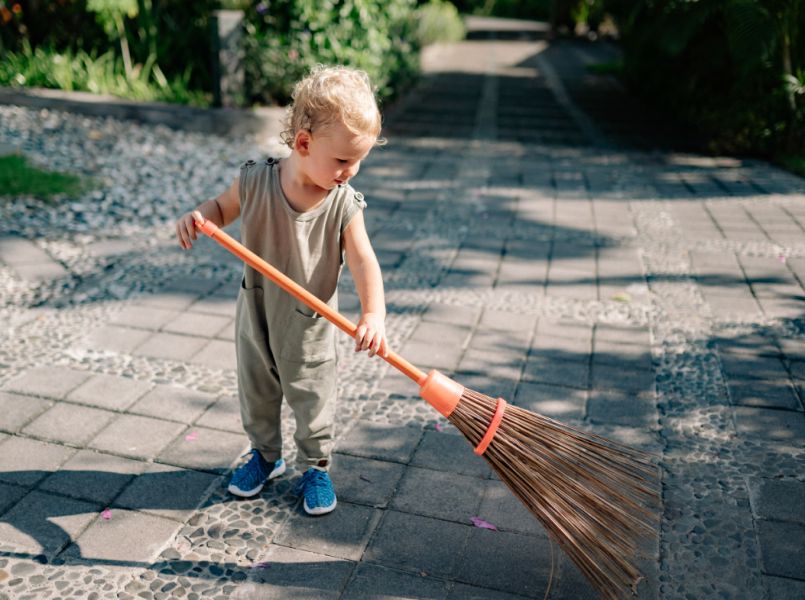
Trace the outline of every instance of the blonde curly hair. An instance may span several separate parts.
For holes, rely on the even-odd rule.
[[[374,137],[379,146],[386,141],[379,138],[381,127],[381,116],[368,74],[362,70],[341,66],[316,65],[309,74],[295,85],[292,94],[292,102],[288,108],[283,123],[284,129],[280,135],[282,141],[292,149],[297,131],[306,129],[313,132],[338,122],[343,123],[352,133]]]

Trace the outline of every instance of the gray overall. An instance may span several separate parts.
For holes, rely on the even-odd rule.
[[[273,462],[282,456],[281,409],[283,395],[294,413],[296,424],[295,440],[298,451],[297,464],[304,469],[311,467],[329,469],[332,446],[334,411],[337,392],[335,326],[281,289],[252,268],[245,266],[236,312],[236,345],[240,408],[243,426],[252,444],[268,462]],[[263,163],[247,162],[241,168],[239,186],[241,210],[241,240],[243,244],[297,283],[337,310],[337,285],[343,263],[342,234],[354,215],[365,207],[363,196],[347,185],[335,188],[318,207],[304,213],[294,212],[281,191],[278,162],[270,158]]]

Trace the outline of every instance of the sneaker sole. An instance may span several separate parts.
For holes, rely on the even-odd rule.
[[[234,495],[244,498],[250,498],[260,493],[265,484],[263,483],[250,490],[243,490],[232,484],[228,486],[227,490]],[[286,464],[283,458],[281,459],[275,463],[275,467],[269,474],[266,481],[273,479],[280,476],[286,472]]]
[[[326,514],[332,512],[336,508],[337,502],[337,498],[331,505],[324,507],[320,507],[312,509],[309,508],[306,501],[304,501],[303,506],[304,509],[307,514],[316,516]]]

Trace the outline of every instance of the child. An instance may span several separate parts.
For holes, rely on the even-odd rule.
[[[198,214],[222,227],[241,217],[241,243],[337,310],[337,285],[344,257],[352,273],[363,311],[357,325],[356,351],[368,350],[370,356],[387,354],[384,293],[380,268],[366,232],[362,211],[366,205],[362,195],[347,184],[378,140],[382,120],[366,73],[343,67],[318,67],[295,86],[282,138],[293,152],[281,160],[270,158],[262,163],[246,162],[228,190],[197,207]],[[296,489],[304,498],[304,510],[309,514],[326,514],[336,507],[336,497],[328,472],[331,462],[334,408],[336,397],[336,350],[335,327],[254,270],[245,265],[236,311],[236,350],[241,417],[252,446],[249,460],[233,473],[228,490],[235,495],[248,498],[259,493],[266,481],[285,472],[281,435],[281,403],[283,395],[295,414],[298,461],[306,469]],[[192,212],[183,215],[175,225],[180,245],[188,250],[197,236]]]

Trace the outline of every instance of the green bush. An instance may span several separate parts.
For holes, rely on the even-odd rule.
[[[60,0],[56,2],[0,0],[0,49],[3,53],[0,84],[39,85],[69,89],[107,92],[135,99],[206,104],[212,88],[210,25],[213,11],[221,7],[245,10],[247,21],[245,66],[250,86],[249,100],[260,105],[287,102],[293,84],[316,63],[339,63],[362,68],[370,74],[382,100],[392,98],[408,86],[417,75],[419,63],[415,16],[416,0],[265,0],[193,0]],[[48,66],[49,56],[57,62]]]
[[[293,85],[316,64],[341,64],[363,69],[369,74],[381,100],[391,99],[414,80],[419,68],[418,48],[413,31],[414,0],[274,0],[260,3],[247,10],[246,70],[252,102],[266,104],[284,104],[289,100]]]
[[[632,88],[688,123],[707,138],[712,151],[770,156],[787,151],[795,151],[805,147],[805,96],[803,91],[805,60],[805,14],[801,0],[701,0],[694,2],[683,0],[605,0],[605,6],[616,18],[624,52],[624,78]]]
[[[463,21],[454,5],[444,0],[431,0],[427,3],[417,8],[415,16],[416,22],[416,37],[420,47],[437,42],[456,42],[462,40],[467,32]]]
[[[20,52],[6,52],[0,64],[0,85],[19,87],[39,87],[107,94],[143,101],[161,101],[209,107],[211,95],[187,89],[189,75],[169,80],[153,62],[138,66],[131,75],[127,75],[121,60],[111,50],[99,55],[86,53],[82,50],[58,52],[39,47],[34,50],[25,42]]]
[[[196,0],[189,2],[182,0],[60,0],[56,2],[21,0],[12,3],[7,0],[0,0],[0,13],[4,7],[13,17],[7,21],[0,14],[0,51],[22,53],[26,43],[35,49],[41,48],[75,56],[81,53],[98,56],[111,52],[122,59],[120,36],[114,17],[115,12],[120,12],[132,65],[159,67],[169,81],[185,81],[189,89],[211,91],[210,15],[219,5],[219,0]],[[8,10],[13,5],[19,6],[16,12]]]

